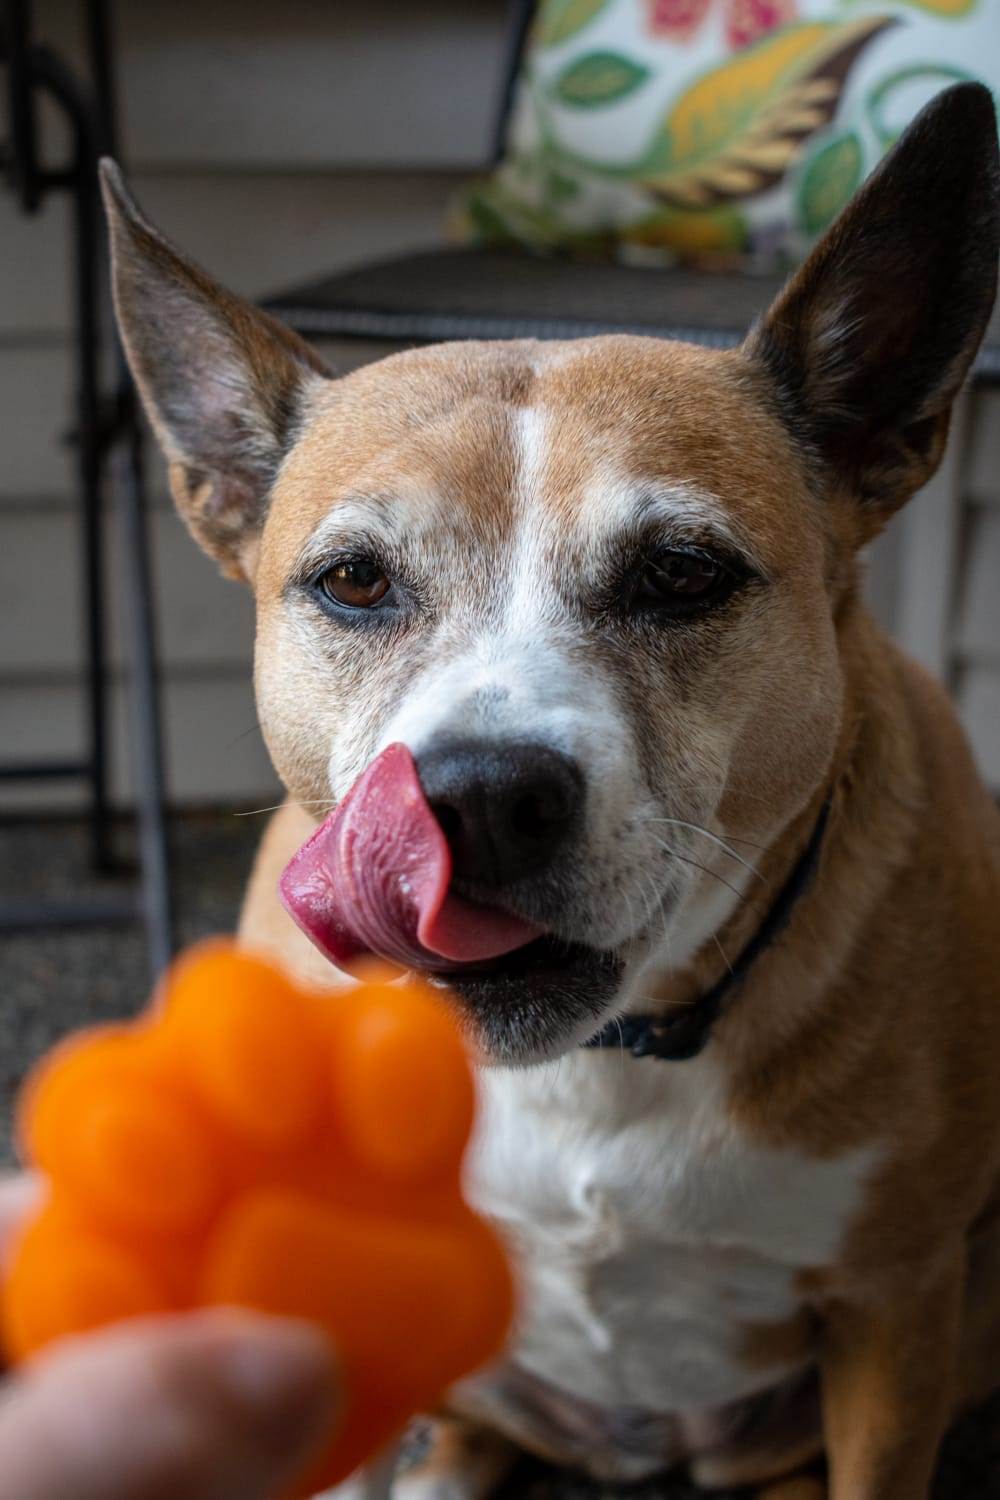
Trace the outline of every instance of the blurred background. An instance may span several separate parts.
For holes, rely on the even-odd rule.
[[[0,12],[3,167],[0,210],[0,914],[8,1090],[28,1057],[69,1022],[137,1005],[169,942],[233,924],[262,814],[281,795],[257,728],[251,685],[252,605],[246,590],[221,578],[188,537],[169,505],[159,458],[148,444],[145,484],[136,485],[137,432],[109,332],[104,251],[91,194],[96,153],[115,149],[144,208],[167,233],[236,292],[277,301],[341,371],[427,337],[636,327],[730,343],[914,109],[943,84],[1000,62],[1000,9],[995,0],[828,0],[517,0],[283,0],[7,0]],[[959,412],[944,470],[871,551],[867,588],[875,615],[952,688],[986,777],[1000,786],[1000,341],[993,327],[993,350]],[[722,112],[733,87],[770,107],[805,78],[824,102],[809,119],[794,91],[764,168],[691,175],[678,145],[677,102]],[[766,68],[771,41],[808,18],[792,83]],[[103,625],[106,657],[87,677]],[[160,836],[163,787],[170,839]]]

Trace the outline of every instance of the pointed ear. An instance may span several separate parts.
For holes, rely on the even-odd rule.
[[[250,304],[228,293],[183,255],[143,218],[116,165],[107,159],[101,163],[101,180],[111,239],[115,310],[128,361],[155,433],[168,460],[171,487],[178,509],[195,537],[229,575],[249,578],[272,483],[283,455],[294,441],[297,422],[310,386],[330,374],[317,354],[292,332]]]
[[[789,426],[823,462],[833,487],[849,491],[862,507],[859,535],[867,539],[934,472],[944,450],[951,405],[969,369],[987,323],[995,295],[1000,234],[1000,187],[995,106],[989,90],[977,84],[960,84],[938,95],[918,116],[749,335],[744,351],[767,372]]]

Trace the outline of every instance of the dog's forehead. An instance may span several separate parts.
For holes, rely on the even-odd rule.
[[[755,389],[743,357],[650,339],[615,336],[567,342],[521,341],[443,345],[393,356],[314,390],[297,441],[281,469],[268,524],[268,552],[289,562],[361,506],[378,506],[385,523],[414,534],[446,528],[493,546],[523,522],[526,505],[557,526],[569,544],[592,545],[598,536],[628,523],[652,498],[669,499],[694,522],[708,521],[777,564],[788,543],[787,505],[801,502],[802,475],[792,442]]]

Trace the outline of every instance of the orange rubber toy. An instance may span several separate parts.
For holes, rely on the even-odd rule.
[[[148,1014],[133,1024],[95,1029],[60,1045],[28,1081],[20,1105],[22,1153],[48,1178],[48,1200],[19,1236],[4,1290],[3,1323],[8,1357],[22,1360],[55,1338],[128,1317],[221,1303],[309,1319],[329,1331],[345,1380],[345,1409],[324,1458],[295,1493],[308,1494],[339,1481],[389,1441],[415,1412],[430,1410],[449,1384],[499,1352],[511,1315],[512,1284],[501,1244],[462,1199],[458,1172],[474,1113],[474,1085],[458,1031],[447,1009],[425,986],[374,981],[336,996],[303,990],[266,961],[213,942],[178,962]]]

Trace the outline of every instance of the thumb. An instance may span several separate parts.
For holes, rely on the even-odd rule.
[[[0,1467],[4,1492],[21,1500],[194,1500],[268,1500],[287,1487],[332,1432],[336,1403],[332,1350],[322,1334],[307,1324],[227,1310],[213,1310],[170,1319],[152,1319],[123,1324],[96,1335],[65,1341],[24,1369],[0,1402]]]
[[[0,1175],[0,1271],[5,1270],[11,1241],[20,1223],[37,1208],[43,1196],[42,1181],[33,1172],[22,1172],[16,1174]]]

